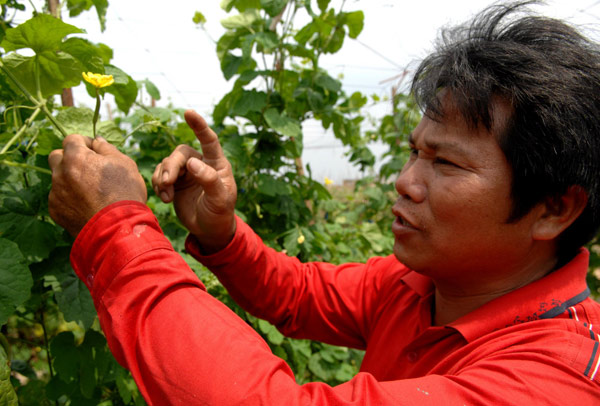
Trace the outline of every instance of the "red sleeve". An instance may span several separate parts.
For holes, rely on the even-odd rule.
[[[373,258],[367,264],[351,263],[338,266],[321,262],[301,263],[296,257],[291,257],[267,247],[247,224],[237,217],[236,235],[226,248],[211,256],[203,256],[195,238],[189,236],[186,242],[186,250],[215,274],[237,303],[248,312],[273,324],[286,336],[297,338],[307,338],[332,344],[364,349],[369,335],[369,327],[382,281],[383,269],[392,270],[374,265],[381,261],[389,261],[391,267],[401,268],[400,272],[407,270],[394,259]]]
[[[150,405],[311,405],[399,405],[465,403],[475,403],[482,398],[477,391],[483,387],[492,397],[485,400],[502,400],[508,386],[498,378],[499,360],[491,367],[473,368],[463,380],[436,375],[415,379],[379,383],[369,373],[361,373],[347,383],[333,388],[322,383],[296,384],[293,373],[284,361],[274,355],[259,335],[225,306],[205,292],[203,286],[181,257],[174,251],[162,233],[154,216],[146,206],[135,202],[119,202],[102,210],[85,226],[73,246],[71,260],[76,273],[90,288],[101,324],[111,349],[117,360],[131,371],[144,397]],[[517,382],[522,389],[526,382]]]

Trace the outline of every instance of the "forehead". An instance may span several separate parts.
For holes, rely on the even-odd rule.
[[[425,142],[437,144],[443,141],[449,146],[471,145],[483,142],[497,145],[503,137],[512,113],[512,107],[506,100],[500,97],[495,97],[491,102],[489,108],[491,120],[489,129],[480,122],[475,122],[470,118],[465,118],[465,114],[455,103],[451,93],[442,91],[439,96],[440,100],[440,109],[438,114],[425,113],[424,117],[410,137],[410,142],[416,142],[420,136],[427,135]]]
[[[468,127],[472,130],[488,129],[487,133],[494,134],[499,138],[503,134],[506,127],[514,112],[513,106],[507,98],[497,94],[492,95],[488,101],[483,104],[488,106],[483,111],[473,110],[473,103],[469,103],[471,97],[467,94],[463,94],[456,96],[450,89],[441,89],[437,96],[437,102],[433,111],[426,111],[425,115],[431,119],[442,123],[453,124]],[[486,133],[479,131],[471,131],[474,133]]]

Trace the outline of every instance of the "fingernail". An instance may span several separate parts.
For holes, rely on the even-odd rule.
[[[162,178],[162,182],[164,182],[168,181],[169,176],[168,173],[169,172],[164,171],[166,172],[163,172]]]
[[[169,196],[166,191],[165,193],[163,190],[160,195],[162,200],[165,201],[169,199]]]

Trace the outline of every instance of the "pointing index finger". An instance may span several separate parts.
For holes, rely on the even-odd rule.
[[[218,164],[219,161],[226,160],[221,146],[219,142],[218,137],[208,125],[202,116],[192,110],[189,110],[185,112],[184,116],[189,127],[193,130],[201,144],[202,148],[202,154],[206,163],[211,164]]]

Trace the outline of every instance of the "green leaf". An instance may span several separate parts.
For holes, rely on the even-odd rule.
[[[235,104],[231,113],[232,115],[245,116],[249,111],[259,112],[266,106],[267,100],[267,95],[265,92],[261,92],[254,90],[249,91],[244,91],[239,99]]]
[[[279,78],[280,93],[283,98],[291,103],[295,102],[293,95],[298,86],[300,81],[300,77],[298,73],[293,71],[286,70],[278,72]]]
[[[326,363],[321,357],[320,353],[315,353],[310,357],[308,364],[309,369],[315,376],[323,381],[327,381],[331,379],[333,375],[334,371],[331,366]]]
[[[213,120],[216,126],[222,123],[226,116],[228,116],[232,108],[232,105],[237,102],[237,101],[241,95],[242,89],[238,87],[234,87],[234,89],[223,97],[215,107],[213,111]]]
[[[270,128],[285,136],[294,137],[298,137],[302,134],[300,122],[288,117],[284,114],[279,113],[276,108],[271,108],[266,111],[264,115],[266,121]]]
[[[355,371],[351,364],[345,363],[341,363],[335,373],[335,379],[341,382],[345,382],[348,381],[354,377],[357,371]]]
[[[73,381],[68,383],[62,380],[59,375],[55,375],[47,384],[45,388],[45,393],[48,399],[48,400],[56,402],[60,397],[65,395],[73,400],[73,396],[79,392],[77,382]],[[50,406],[50,402],[46,404]]]
[[[0,214],[0,235],[4,238],[12,241],[18,245],[20,251],[28,262],[38,262],[48,257],[55,245],[57,235],[56,228],[49,223],[39,220],[35,217],[9,212],[10,213]]]
[[[317,0],[318,6],[321,12],[324,13],[327,11],[327,8],[330,2],[330,0]]]
[[[237,31],[226,31],[217,42],[217,56],[221,61],[226,54],[227,54],[229,50],[239,47],[240,41],[240,37],[244,35]]]
[[[319,73],[315,80],[315,84],[323,88],[332,92],[339,92],[342,86],[341,82],[333,78],[325,73]]]
[[[111,120],[107,120],[98,123],[96,128],[97,132],[97,135],[103,137],[107,141],[112,144],[117,145],[121,145],[125,139],[121,130],[115,122]]]
[[[93,138],[93,111],[88,108],[68,107],[57,114],[56,119],[69,134],[74,133]],[[120,145],[124,139],[121,129],[111,120],[99,122],[96,129],[97,135],[101,136],[111,144]]]
[[[113,52],[112,48],[104,44],[100,43],[99,43],[97,44],[96,44],[98,51],[98,55],[102,58],[103,62],[105,65],[109,64],[113,57]]]
[[[93,4],[96,9],[97,14],[101,29],[102,32],[104,32],[106,28],[106,14],[108,6],[108,0],[92,0]]]
[[[45,406],[50,404],[46,399],[46,393],[45,389],[46,383],[41,380],[34,379],[29,381],[26,385],[19,388],[18,393],[19,402],[20,406]]]
[[[106,65],[105,69],[105,73],[109,75],[113,75],[115,81],[113,85],[105,88],[108,93],[112,94],[115,98],[115,102],[120,110],[127,114],[137,98],[138,92],[138,87],[135,81],[128,75],[120,69],[112,65]]]
[[[93,137],[93,125],[92,121],[94,113],[91,109],[80,107],[69,107],[63,110],[62,110],[56,115],[56,119],[68,134],[75,133],[89,137]]]
[[[68,383],[77,379],[79,374],[80,365],[78,352],[75,346],[75,338],[72,332],[62,332],[53,338],[50,343],[50,348],[53,359],[53,366],[55,371],[62,381]]]
[[[283,246],[286,250],[286,254],[290,256],[297,256],[300,251],[300,244],[298,243],[298,239],[300,235],[300,231],[298,228],[294,228],[288,232],[284,237]]]
[[[243,58],[229,53],[228,53],[221,59],[221,69],[226,80],[228,80],[235,75],[238,71],[243,62]]]
[[[18,406],[18,401],[17,396],[13,387],[10,380],[11,374],[10,360],[5,352],[4,347],[0,346],[0,403],[4,406]]]
[[[87,330],[83,343],[78,347],[81,365],[83,366],[79,372],[79,381],[81,393],[84,397],[89,399],[93,397],[96,386],[100,383],[98,380],[106,374],[110,363],[112,359],[108,353],[106,346],[106,341],[101,334],[93,330]]]
[[[120,366],[116,368],[115,375],[115,382],[120,396],[125,404],[130,404],[136,390],[136,386],[134,381],[125,369]]]
[[[96,9],[101,28],[101,31],[104,31],[106,27],[106,13],[108,6],[108,0],[67,0],[67,7],[69,11],[69,16],[74,17],[80,14],[84,11],[90,10],[93,5]]]
[[[260,0],[223,0],[221,3],[221,8],[228,12],[234,7],[239,11],[242,12],[248,9],[260,9]]]
[[[92,0],[67,0],[67,7],[69,11],[69,16],[74,17],[80,15],[84,11],[89,10],[93,5]]]
[[[16,307],[20,305],[28,299],[33,282],[30,271],[26,265],[25,260],[18,247],[15,243],[4,238],[0,238],[0,325],[3,325],[14,311]]]
[[[256,22],[263,21],[257,9],[252,8],[246,10],[240,14],[232,16],[222,20],[221,23],[224,28],[233,30],[240,28],[249,28],[253,26]]]
[[[314,50],[307,49],[304,45],[290,44],[284,44],[284,48],[289,52],[291,56],[296,56],[301,58],[305,58],[313,60],[316,58],[315,55]]]
[[[89,328],[95,319],[96,313],[91,296],[86,286],[79,279],[74,272],[70,264],[69,255],[70,247],[55,249],[50,258],[42,264],[47,273],[44,276],[44,285],[52,287],[59,308],[63,313],[66,321],[72,321],[81,322],[85,329]]]
[[[359,92],[354,92],[348,100],[348,102],[347,106],[352,109],[357,109],[362,107],[368,102],[368,98],[361,93]]]
[[[318,27],[316,23],[312,22],[306,25],[301,29],[298,32],[294,37],[294,38],[300,45],[304,45],[308,41],[317,33],[318,29]]]
[[[8,52],[24,48],[31,48],[38,54],[49,51],[51,52],[59,49],[63,39],[67,35],[75,33],[84,33],[84,31],[76,27],[66,23],[48,14],[41,13],[14,28],[7,30],[5,38],[0,45]]]
[[[37,94],[35,75],[36,69],[36,57],[39,62],[40,70],[40,84],[43,97],[62,93],[62,89],[77,86],[82,80],[81,74],[83,67],[75,58],[63,52],[45,51],[33,57],[27,57],[12,53],[4,57],[3,60],[6,66],[14,75],[27,89],[31,94]]]
[[[346,34],[343,28],[337,27],[328,39],[323,50],[324,52],[333,54],[339,51],[343,45],[344,40]]]
[[[201,12],[197,11],[196,11],[193,17],[193,22],[196,24],[204,25],[207,21],[205,17]]]
[[[260,193],[269,196],[286,195],[290,195],[290,188],[288,184],[283,181],[266,174],[259,174],[257,181],[257,187]]]
[[[288,2],[288,0],[260,0],[260,4],[262,8],[266,11],[269,16],[274,17],[281,13]]]
[[[258,322],[258,326],[261,332],[266,335],[269,342],[274,345],[280,345],[283,343],[284,337],[276,328],[265,320],[259,319]]]
[[[348,35],[353,39],[357,38],[360,33],[361,33],[364,26],[364,15],[363,11],[357,11],[348,13],[344,13],[344,24],[348,27],[349,31]]]
[[[154,100],[160,100],[161,98],[160,92],[157,86],[152,82],[148,79],[143,80],[142,82],[148,93]]]
[[[263,32],[257,33],[254,37],[256,43],[263,47],[264,52],[269,52],[275,48],[279,45],[279,40],[277,36],[274,32]]]
[[[102,50],[97,46],[82,38],[70,38],[61,44],[60,50],[72,56],[80,62],[84,71],[104,74],[104,63],[102,55]]]

